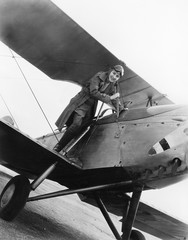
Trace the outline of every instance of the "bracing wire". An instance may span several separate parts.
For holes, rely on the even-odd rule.
[[[11,49],[9,48],[10,51],[13,59],[15,60],[16,64],[18,67],[21,73],[29,88],[32,94],[38,105],[46,120],[56,139],[58,141],[59,143],[59,141],[49,121],[44,111],[37,98],[28,81],[18,62]]]

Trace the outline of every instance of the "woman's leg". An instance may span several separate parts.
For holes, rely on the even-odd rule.
[[[55,145],[54,150],[58,152],[60,152],[71,140],[79,134],[82,128],[83,116],[78,114],[79,113],[75,112],[72,124],[68,127],[65,133],[57,144]]]

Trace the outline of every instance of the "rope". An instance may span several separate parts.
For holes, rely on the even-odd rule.
[[[59,141],[49,121],[43,109],[42,108],[42,107],[39,102],[29,83],[25,75],[20,66],[13,53],[11,49],[9,48],[10,51],[13,59],[15,60],[16,64],[18,67],[21,73],[29,88],[33,96],[37,103],[45,118],[47,122],[55,137],[57,141]]]

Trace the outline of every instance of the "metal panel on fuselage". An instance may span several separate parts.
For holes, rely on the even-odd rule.
[[[148,111],[146,108],[142,110],[139,109],[140,113],[140,117],[135,118],[137,109],[133,109],[122,119],[120,115],[119,121],[110,122],[108,118],[107,124],[103,121],[99,122],[95,130],[80,154],[80,158],[84,163],[84,168],[97,168],[118,166],[143,168],[159,166],[161,164],[165,161],[169,160],[167,155],[164,154],[163,158],[160,158],[149,156],[148,152],[154,144],[163,138],[184,123],[172,119],[175,117],[187,116],[188,108],[174,106],[170,108],[166,107],[166,112],[164,107],[155,107],[155,111]],[[131,120],[131,115],[132,117],[135,120]]]
[[[40,175],[49,167],[54,163],[59,162],[54,170],[48,177],[48,179],[55,181],[61,184],[70,188],[79,188],[98,185],[130,180],[128,177],[123,174],[124,170],[121,168],[116,169],[112,168],[98,169],[94,169],[82,170],[81,168],[77,167],[69,161],[64,159],[61,155],[52,151],[46,146],[24,134],[13,126],[1,120],[0,123],[0,164],[5,166],[15,171],[20,174],[22,174],[29,178],[33,178]],[[54,143],[54,136],[51,136],[53,140]],[[41,138],[44,140],[45,137]]]
[[[84,149],[80,157],[84,164],[84,168],[99,168],[103,167],[124,166],[126,167],[131,166],[146,164],[148,163],[148,152],[154,143],[163,138],[167,134],[172,131],[176,129],[178,123],[170,122],[166,123],[145,121],[141,121],[128,122],[114,123],[99,125]]]

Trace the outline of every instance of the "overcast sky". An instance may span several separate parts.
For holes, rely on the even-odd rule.
[[[167,94],[170,99],[179,104],[188,104],[187,84],[188,80],[188,13],[188,0],[182,0],[89,0],[53,0],[56,4],[109,50],[120,59],[124,61],[129,67],[162,93]],[[11,52],[4,44],[0,43],[0,62],[1,66],[0,71],[0,93],[7,105],[11,113],[14,117],[20,129],[34,137],[47,133],[51,131],[41,111],[31,93],[13,58],[11,58]],[[72,84],[64,83],[50,79],[23,59],[18,58],[18,61],[25,75],[37,97],[52,127],[55,128],[54,123],[63,109],[68,103],[71,97],[79,91],[79,87]],[[159,207],[169,213],[188,222],[188,181],[185,181],[180,184],[154,193],[145,193],[143,197],[147,202]],[[9,114],[9,113],[2,99],[0,99],[1,112],[0,117]]]

